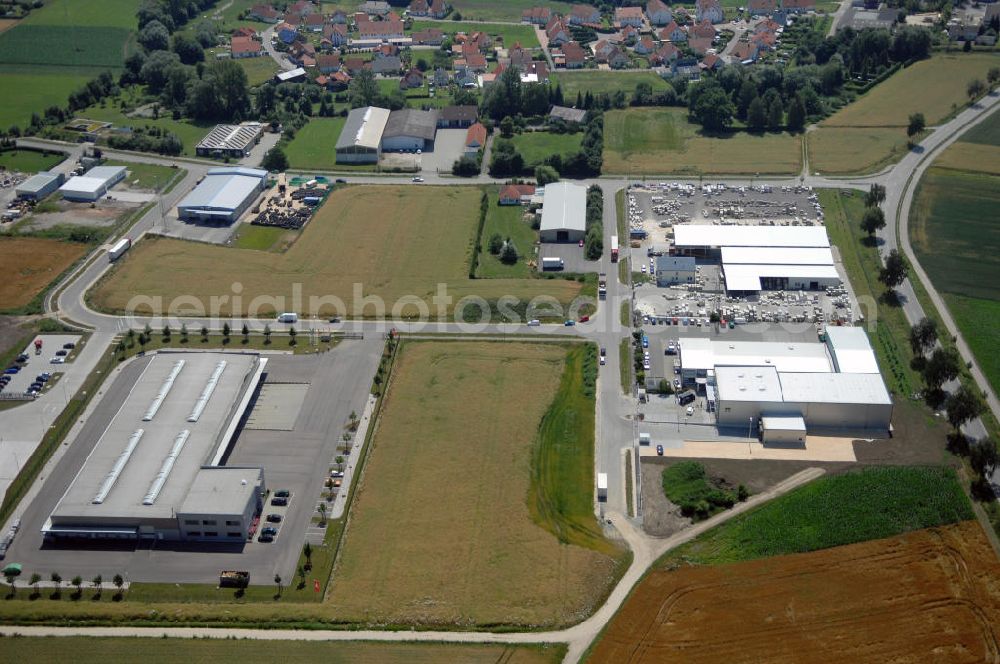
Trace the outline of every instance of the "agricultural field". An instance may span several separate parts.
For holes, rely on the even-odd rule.
[[[565,645],[524,646],[436,644],[345,641],[341,642],[296,640],[286,641],[215,639],[70,637],[52,638],[7,637],[0,639],[5,658],[27,661],[34,659],[57,660],[70,660],[84,664],[102,664],[109,661],[129,661],[138,657],[151,664],[179,661],[210,661],[219,664],[243,664],[249,661],[273,661],[308,664],[320,661],[330,664],[427,664],[443,661],[459,661],[471,664],[558,664],[564,655]]]
[[[482,234],[481,242],[483,250],[480,254],[477,271],[477,278],[530,278],[534,276],[534,271],[527,262],[535,259],[534,248],[539,235],[524,218],[525,208],[521,206],[501,206],[497,204],[498,187],[491,187],[489,191],[489,205]],[[510,238],[519,252],[519,261],[512,265],[506,265],[488,251],[488,241],[495,234],[499,234],[504,239]]]
[[[238,249],[165,238],[150,238],[139,243],[91,293],[92,304],[102,309],[120,311],[135,291],[162,297],[166,307],[174,297],[182,294],[201,299],[207,306],[210,296],[229,293],[229,284],[237,280],[242,283],[244,308],[258,295],[291,298],[294,283],[301,286],[303,314],[311,296],[337,296],[354,316],[375,316],[375,306],[365,308],[361,296],[374,296],[385,301],[386,315],[399,316],[417,312],[412,298],[429,302],[443,283],[456,302],[466,295],[478,295],[491,302],[506,294],[526,300],[545,293],[567,304],[580,292],[580,284],[566,280],[532,280],[510,279],[469,280],[468,276],[476,232],[482,191],[471,187],[349,186],[333,192],[297,242],[283,254]],[[404,296],[410,296],[411,302],[393,312],[392,307]],[[333,313],[331,305],[313,313],[320,315]],[[262,315],[279,307],[267,305],[257,312]],[[358,301],[353,300],[356,286],[360,293]]]
[[[588,662],[769,662],[778,664],[807,661],[928,662],[970,663],[994,660],[1000,631],[1000,564],[977,521],[966,522],[810,553],[790,555],[728,565],[661,569],[648,574],[640,583],[591,651]]]
[[[477,625],[557,626],[575,623],[593,611],[610,588],[621,552],[602,537],[592,509],[594,397],[580,399],[584,354],[595,355],[594,348],[525,343],[457,342],[404,342],[399,353],[358,492],[325,605],[344,620],[471,627]]]
[[[549,132],[525,132],[512,137],[513,144],[524,158],[525,163],[531,166],[537,165],[553,154],[570,155],[579,152],[584,133],[580,132],[573,134],[561,134]]]
[[[551,75],[552,82],[561,87],[567,105],[573,105],[578,93],[585,94],[589,91],[595,95],[602,93],[610,93],[621,90],[630,96],[637,84],[643,82],[650,83],[654,92],[666,89],[667,83],[663,78],[652,72],[620,72],[589,70],[558,72]]]
[[[711,174],[795,174],[801,170],[801,138],[786,133],[757,135],[741,132],[733,132],[722,137],[703,136],[696,125],[690,123],[683,109],[631,109],[611,111],[605,114],[604,141],[604,173],[660,174],[673,173],[690,175]]]
[[[1000,355],[997,351],[1000,346],[1000,299],[973,298],[949,293],[942,293],[948,309],[995,393],[1000,389]]]
[[[520,43],[523,48],[539,48],[540,44],[533,26],[526,24],[513,25],[509,24],[497,24],[461,21],[439,21],[413,20],[412,30],[418,31],[433,27],[441,30],[446,34],[454,34],[458,32],[470,32],[481,31],[495,38],[502,38],[504,47],[511,47],[516,43]],[[520,10],[518,12],[516,21],[520,21]]]
[[[346,121],[344,117],[314,118],[296,132],[295,138],[284,147],[290,166],[294,169],[315,170],[332,170],[337,169],[335,147],[337,140]]]
[[[0,286],[0,311],[16,311],[26,306],[52,282],[86,252],[88,245],[41,238],[22,237],[14,238],[5,237],[0,239],[0,255],[4,255],[4,278]]]
[[[136,12],[140,4],[140,0],[87,0],[83,3],[79,0],[46,0],[43,8],[34,10],[21,23],[25,25],[46,25],[80,27],[112,27],[132,29],[137,25]]]
[[[99,74],[99,70],[87,70],[75,68],[22,66],[6,66],[0,63],[0,98],[3,102],[0,106],[0,127],[8,128],[12,125],[26,126],[34,112],[42,113],[49,106],[65,106],[70,94]]]
[[[20,25],[0,35],[0,63],[7,65],[45,65],[69,68],[79,67],[116,69],[122,67],[127,54],[131,31],[125,28],[105,27],[80,27],[49,25]]]
[[[806,134],[809,156],[809,167],[812,172],[827,174],[869,173],[874,172],[902,158],[908,150],[905,127],[874,127],[858,128],[821,126]]]
[[[33,173],[51,169],[63,161],[66,157],[65,153],[31,150],[17,148],[0,151],[0,169],[10,171],[18,171],[26,173]]]

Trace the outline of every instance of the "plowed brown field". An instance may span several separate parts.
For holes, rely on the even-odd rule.
[[[943,663],[1000,661],[1000,564],[976,521],[912,532],[901,536],[819,551],[728,565],[655,571],[645,578],[610,625],[589,660],[593,662],[769,662],[844,662]]]

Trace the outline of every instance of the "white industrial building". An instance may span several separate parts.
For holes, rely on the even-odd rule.
[[[539,232],[540,242],[578,242],[584,238],[586,231],[586,187],[565,182],[546,184]]]
[[[381,155],[383,133],[389,118],[390,110],[382,108],[370,106],[351,110],[335,146],[337,163],[378,163]]]
[[[382,151],[413,151],[420,150],[425,151],[433,149],[437,127],[437,110],[400,109],[390,112],[389,116],[382,133],[381,146]]]
[[[748,432],[759,429],[765,442],[802,442],[807,432],[860,431],[882,436],[889,430],[893,407],[891,397],[879,372],[873,350],[863,328],[827,328],[825,343],[785,342],[718,341],[701,338],[680,339],[681,374],[685,382],[705,391],[708,410],[716,412],[719,427],[744,429]]]
[[[251,206],[257,197],[266,187],[267,171],[242,167],[220,167],[210,169],[203,180],[178,204],[178,215],[181,220],[229,224],[238,219],[242,213]]]
[[[674,244],[677,252],[686,255],[709,255],[725,247],[796,248],[829,248],[830,244],[825,228],[818,226],[727,226],[692,224],[674,226]]]
[[[119,166],[98,166],[89,170],[83,175],[73,177],[60,187],[59,191],[65,199],[73,201],[94,202],[105,196],[113,186],[124,179],[126,175],[126,168]]]
[[[74,444],[94,446],[41,530],[49,538],[193,540],[236,543],[247,541],[255,516],[260,512],[265,488],[263,470],[258,467],[232,467],[220,465],[268,361],[252,353],[184,353],[160,352],[150,359],[138,377],[129,379],[124,372],[116,380],[134,381],[122,403],[100,403],[92,416],[108,423],[99,429],[83,428]]]
[[[253,148],[260,140],[263,134],[264,125],[257,122],[248,122],[238,125],[221,124],[215,126],[196,146],[196,154],[200,156],[217,157],[228,156],[239,159],[248,156]]]
[[[19,198],[31,200],[41,200],[55,191],[63,184],[65,179],[63,174],[58,172],[41,172],[29,178],[16,187],[15,192]]]
[[[828,247],[764,247],[722,246],[721,251],[722,271],[727,292],[749,293],[764,290],[818,290],[839,285],[841,281],[834,264],[832,250]]]

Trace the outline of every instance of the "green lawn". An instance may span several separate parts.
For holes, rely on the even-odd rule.
[[[250,86],[256,86],[262,84],[272,79],[279,69],[278,65],[271,57],[264,56],[253,58],[241,58],[236,60],[246,72]]]
[[[295,138],[284,148],[292,169],[305,169],[330,170],[338,168],[336,161],[335,145],[347,118],[336,117],[334,118],[314,118],[296,133]]]
[[[176,120],[164,115],[157,119],[147,118],[134,118],[124,115],[116,105],[109,102],[102,106],[93,106],[78,112],[77,116],[100,121],[111,122],[120,127],[140,128],[145,127],[156,127],[176,134],[182,142],[184,147],[182,154],[186,156],[195,156],[195,147],[214,126],[212,122],[199,123],[189,120]]]
[[[751,511],[736,517],[669,553],[660,561],[661,566],[683,561],[696,564],[723,564],[785,554],[805,552],[887,537],[910,531],[972,519],[974,514],[954,471],[944,467],[885,466],[868,468],[839,475],[822,477]]]
[[[569,155],[579,151],[584,134],[580,132],[573,134],[561,134],[546,132],[527,132],[513,136],[512,140],[518,150],[522,155],[526,164],[534,166],[542,162],[548,157],[554,154]]]
[[[607,93],[622,90],[629,94],[633,92],[637,84],[641,82],[649,82],[654,91],[661,90],[667,88],[667,82],[654,72],[620,72],[588,70],[584,71],[571,71],[552,73],[551,79],[560,85],[567,104],[573,106],[577,93],[586,94],[589,90],[592,94]]]
[[[1000,391],[1000,355],[997,351],[1000,346],[1000,300],[974,298],[945,292],[943,296],[950,312],[995,393]]]
[[[989,117],[962,135],[960,143],[969,143],[996,146],[1000,146],[1000,112],[994,111]]]
[[[136,12],[141,0],[45,0],[43,8],[34,10],[22,23],[26,25],[50,25],[78,27],[114,27],[132,29],[137,25]]]
[[[247,224],[242,224],[238,230],[233,246],[238,249],[249,249],[261,251],[266,251],[271,250],[284,235],[289,232],[284,229],[274,227],[258,226]]]
[[[711,174],[794,174],[801,170],[801,140],[799,136],[782,133],[770,133],[759,135],[736,131],[719,136],[702,135],[699,127],[690,122],[684,109],[636,108],[605,113],[604,140],[604,173],[663,174],[673,173],[690,175]]]
[[[414,20],[412,30],[417,31],[433,27],[441,30],[447,34],[454,34],[458,32],[469,32],[482,31],[493,37],[499,37],[503,39],[503,44],[508,48],[519,42],[523,48],[539,48],[540,46],[533,26],[522,24],[517,25],[484,23],[461,21],[436,21]],[[517,20],[521,19],[519,12]]]
[[[0,150],[0,168],[10,171],[19,171],[27,173],[33,173],[50,169],[62,162],[66,157],[65,153],[47,152],[24,149]]]
[[[19,25],[0,35],[0,63],[7,65],[49,65],[69,68],[84,67],[97,67],[115,69],[122,67],[127,54],[131,33],[130,29],[113,27],[81,27],[57,25]]]
[[[498,187],[489,187],[489,205],[482,235],[482,252],[479,259],[477,277],[482,278],[528,278],[535,276],[534,271],[526,261],[535,259],[534,250],[537,239],[537,233],[530,224],[522,219],[526,208],[519,206],[501,206],[497,204]],[[519,261],[513,265],[506,265],[488,251],[488,240],[494,234],[499,234],[503,239],[511,238],[520,255]]]
[[[10,65],[12,66],[0,66],[0,97],[3,101],[0,105],[0,127],[6,129],[12,125],[26,126],[33,112],[41,114],[50,105],[65,107],[69,95],[100,73],[96,70],[90,71],[77,68],[73,69]]]
[[[128,170],[126,181],[129,185],[136,188],[149,189],[159,192],[184,176],[184,170],[161,165],[133,162],[128,162],[109,160],[105,165],[112,166],[125,166]]]

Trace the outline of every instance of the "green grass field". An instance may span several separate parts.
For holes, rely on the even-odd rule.
[[[670,552],[660,560],[660,567],[682,561],[695,564],[722,564],[793,553],[805,552],[887,537],[914,530],[974,519],[971,506],[953,470],[942,467],[887,466],[867,468],[838,475],[822,477],[749,512],[738,516]]]
[[[46,25],[20,25],[0,35],[0,63],[7,65],[50,65],[70,68],[79,67],[97,67],[115,69],[123,66],[131,33],[129,29],[108,27],[81,27]]]
[[[129,170],[125,180],[132,188],[149,189],[158,192],[184,177],[185,171],[167,166],[135,162],[128,162],[109,160],[105,165],[112,166],[124,166]]]
[[[166,115],[156,119],[148,118],[136,118],[125,116],[116,105],[109,103],[102,106],[92,106],[79,112],[77,116],[100,121],[111,122],[120,127],[140,128],[145,127],[156,127],[176,134],[182,142],[184,147],[182,156],[195,156],[195,147],[214,126],[214,123],[198,123],[188,120],[174,120]]]
[[[755,135],[744,132],[733,132],[723,137],[701,136],[697,126],[689,122],[684,109],[631,109],[611,111],[605,114],[604,143],[604,173],[661,174],[795,174],[801,170],[801,138],[786,133]]]
[[[548,157],[554,154],[567,155],[578,152],[584,135],[581,131],[575,134],[559,134],[547,132],[527,132],[513,136],[512,140],[517,149],[522,155],[526,164],[533,166],[542,162]]]
[[[461,21],[436,21],[414,20],[412,30],[417,31],[433,27],[441,30],[447,34],[454,34],[458,32],[470,33],[476,31],[482,31],[493,37],[503,38],[503,44],[508,48],[519,42],[523,48],[539,48],[540,46],[533,26],[522,24],[517,25],[484,23]],[[519,12],[517,20],[521,19]]]
[[[975,298],[949,293],[942,293],[950,312],[995,393],[1000,390],[1000,355],[997,351],[1000,345],[1000,299]]]
[[[583,355],[594,349],[537,343],[451,342],[405,341],[398,354],[337,565],[324,606],[348,620],[472,627],[476,625],[558,625],[575,622],[594,609],[609,586],[620,550],[604,540],[592,510],[594,397],[582,395]]]
[[[262,251],[272,251],[287,238],[291,240],[297,233],[279,228],[242,224],[238,230],[233,243],[234,248]]]
[[[133,29],[137,24],[136,12],[141,0],[46,0],[43,8],[34,10],[21,24],[28,25],[49,25],[79,27],[113,27]]]
[[[0,99],[4,99],[0,106],[0,127],[6,128],[14,124],[24,127],[28,122],[33,112],[41,113],[49,106],[65,106],[69,95],[99,73],[98,71],[87,72],[74,68],[57,68],[26,66],[0,66]]]
[[[832,244],[838,247],[844,267],[857,297],[863,303],[861,312],[867,321],[866,328],[888,388],[894,395],[909,396],[922,387],[920,376],[910,367],[910,349],[907,342],[910,328],[901,308],[887,304],[883,299],[884,287],[877,279],[880,263],[876,247],[862,242],[865,236],[861,230],[860,223],[864,208],[863,195],[855,190],[818,190],[819,199],[825,212],[826,226]],[[869,303],[874,303],[874,311]]]
[[[337,117],[335,118],[314,118],[297,132],[295,138],[284,148],[292,168],[299,169],[305,169],[330,170],[337,169],[335,145],[347,118]]]
[[[482,238],[482,247],[477,270],[477,278],[532,278],[534,270],[528,265],[528,260],[535,260],[534,247],[537,240],[537,231],[533,230],[528,222],[523,220],[525,209],[521,206],[501,206],[497,204],[498,187],[491,187],[489,191],[489,207],[483,229]],[[505,239],[510,238],[519,251],[520,259],[516,264],[506,265],[488,251],[488,240],[494,234],[498,234]]]
[[[262,56],[254,58],[241,58],[236,60],[246,72],[250,86],[256,86],[271,80],[279,70],[277,63],[270,57]]]
[[[806,134],[809,153],[809,165],[811,171],[824,174],[872,173],[902,158],[908,150],[905,128],[895,127],[867,127],[861,128],[839,127],[829,127],[822,125]]]
[[[66,157],[65,153],[46,152],[24,149],[0,150],[0,168],[10,171],[20,171],[26,173],[32,173],[50,169],[62,162]]]
[[[570,72],[560,72],[551,74],[552,81],[559,84],[563,92],[567,105],[574,105],[577,93],[586,94],[589,90],[592,94],[607,93],[622,90],[629,94],[633,92],[637,84],[641,82],[646,82],[650,84],[654,91],[664,89],[668,86],[665,80],[653,72],[621,72],[583,70]]]
[[[55,660],[70,659],[81,664],[102,664],[109,661],[133,661],[138,658],[150,664],[181,661],[210,661],[219,664],[242,664],[249,661],[269,661],[308,664],[320,661],[330,664],[426,664],[443,661],[459,661],[471,664],[557,664],[562,661],[566,649],[564,645],[515,646],[468,644],[385,643],[356,641],[300,641],[236,640],[222,639],[66,637],[62,638],[6,637],[0,639],[5,659],[27,661],[35,659]]]

